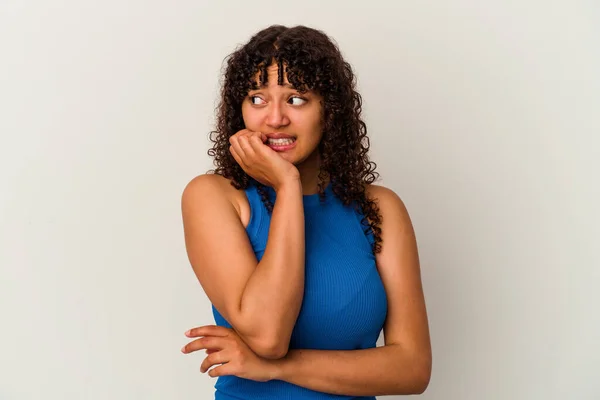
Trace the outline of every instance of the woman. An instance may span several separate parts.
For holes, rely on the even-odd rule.
[[[255,34],[248,43],[229,56],[215,132],[210,136],[215,145],[209,152],[218,168],[189,182],[182,195],[182,208],[187,252],[194,272],[212,303],[216,325],[196,327],[185,333],[191,340],[181,351],[185,353],[207,350],[200,370],[217,379],[215,399],[374,399],[375,395],[423,393],[429,383],[431,367],[430,340],[415,237],[410,218],[400,198],[391,190],[373,183],[377,177],[367,153],[369,148],[365,125],[361,119],[361,96],[356,92],[353,72],[331,40],[322,32],[302,26],[292,27],[272,26]],[[383,328],[385,345],[376,348],[376,341]]]

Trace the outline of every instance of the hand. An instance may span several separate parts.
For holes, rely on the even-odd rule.
[[[257,356],[245,343],[233,329],[213,325],[209,325],[191,329],[186,332],[186,336],[192,338],[199,337],[183,347],[181,351],[186,354],[205,349],[208,356],[202,361],[200,372],[205,373],[212,365],[222,364],[207,372],[212,377],[231,375],[260,382],[264,382],[274,379],[274,365],[270,361]]]
[[[268,146],[264,144],[267,140],[267,136],[260,132],[255,132],[245,129],[233,135],[229,140],[231,145],[229,149],[234,158],[246,173],[264,185],[270,186],[277,190],[287,182],[291,180],[299,180],[300,178],[298,169],[293,164],[286,160]]]

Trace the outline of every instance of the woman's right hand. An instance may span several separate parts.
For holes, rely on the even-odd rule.
[[[262,133],[243,129],[230,137],[229,141],[231,145],[229,149],[235,160],[247,174],[262,184],[272,187],[277,191],[285,184],[295,180],[300,180],[299,171],[293,164],[286,160],[265,144],[267,137]]]

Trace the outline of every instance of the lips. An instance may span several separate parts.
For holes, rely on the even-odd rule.
[[[294,139],[296,138],[292,135],[281,133],[270,133],[266,134],[267,138],[276,139]]]
[[[278,139],[268,139],[266,145],[270,147],[272,149],[280,152],[287,151],[293,149],[296,145],[296,140],[294,139],[285,138],[282,138]]]

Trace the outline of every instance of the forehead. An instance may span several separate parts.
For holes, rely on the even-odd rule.
[[[283,84],[279,85],[279,68],[278,64],[274,63],[266,67],[267,78],[264,86],[261,82],[262,67],[261,69],[259,66],[258,70],[254,76],[253,79],[259,88],[280,87],[295,89],[293,85],[289,81],[287,75],[285,71],[285,64],[281,71],[283,75],[281,82]]]

